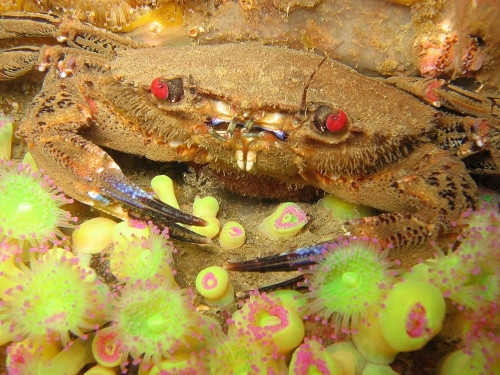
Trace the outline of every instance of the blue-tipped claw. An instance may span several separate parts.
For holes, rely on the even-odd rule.
[[[325,249],[343,240],[343,236],[333,241],[323,242],[307,247],[300,248],[291,252],[286,252],[278,254],[246,261],[236,262],[227,261],[224,268],[231,271],[243,271],[266,272],[287,271],[291,271],[310,266],[317,262],[320,258],[321,259]]]
[[[150,220],[160,227],[169,227],[169,235],[173,238],[188,242],[204,244],[211,243],[210,239],[194,232],[183,226],[177,223],[198,226],[204,226],[209,225],[205,220],[179,210],[162,202],[146,192],[136,185],[126,179],[120,174],[115,174],[110,171],[107,173],[103,171],[104,177],[105,185],[99,189],[100,194],[91,197],[102,205],[107,205],[114,201],[120,202],[122,206],[128,209],[128,215],[132,218],[146,221]]]

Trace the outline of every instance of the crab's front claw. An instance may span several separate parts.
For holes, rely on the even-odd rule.
[[[306,247],[300,248],[290,252],[285,252],[278,254],[246,261],[236,262],[229,261],[224,265],[225,269],[232,271],[274,272],[279,271],[291,271],[310,266],[320,260],[325,251],[336,243],[342,242],[345,238],[344,237],[340,237],[332,241],[324,242]]]
[[[132,218],[144,220],[150,220],[160,227],[168,227],[170,236],[184,241],[198,243],[209,243],[210,239],[193,232],[177,223],[199,226],[207,225],[206,221],[176,209],[158,200],[127,179],[119,167],[105,151],[76,133],[57,129],[41,129],[36,128],[26,135],[22,130],[17,133],[26,139],[28,147],[39,167],[47,173],[66,194],[84,203],[122,219]]]
[[[205,220],[179,210],[162,202],[146,192],[136,185],[129,181],[118,171],[111,169],[101,172],[101,187],[89,191],[88,195],[95,201],[95,205],[107,212],[103,205],[110,207],[117,202],[127,210],[129,217],[142,220],[151,220],[156,224],[162,227],[168,227],[170,236],[174,238],[188,242],[199,243],[210,243],[209,239],[190,230],[178,223],[197,226],[205,226],[208,224]]]

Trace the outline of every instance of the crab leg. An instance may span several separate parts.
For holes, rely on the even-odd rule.
[[[44,84],[45,89],[52,94],[41,93],[34,99],[30,109],[30,113],[19,126],[18,135],[26,140],[28,147],[39,167],[54,179],[57,184],[65,193],[82,202],[95,207],[114,216],[124,219],[131,217],[144,220],[151,220],[161,226],[168,226],[171,230],[171,236],[189,242],[206,243],[210,240],[175,223],[202,226],[207,224],[204,220],[171,207],[161,202],[128,180],[114,161],[104,150],[83,136],[87,129],[99,126],[99,119],[92,117],[96,104],[83,95],[77,81],[72,76],[61,79],[62,68],[72,59],[70,55],[67,60],[60,60],[57,69],[51,67]]]
[[[448,215],[455,217],[465,210],[475,206],[476,200],[474,182],[467,173],[460,172],[465,170],[464,165],[448,157],[446,152],[429,145],[420,148],[398,166],[403,172],[390,173],[389,168],[384,173],[374,174],[367,180],[331,179],[317,173],[309,172],[306,176],[311,183],[326,190],[338,191],[337,184],[352,187],[343,198],[354,197],[359,202],[363,202],[363,196],[358,193],[364,194],[371,189],[386,188],[386,193],[394,205],[394,212],[383,213],[376,216],[355,219],[343,224],[350,228],[350,235],[360,237],[377,238],[382,248],[390,246],[394,249],[405,249],[423,246],[447,233],[453,236],[453,229],[449,224]],[[340,236],[334,240],[284,253],[242,262],[229,262],[225,265],[228,270],[265,272],[272,271],[286,271],[308,266],[319,260],[322,254],[329,246],[345,240],[345,236]],[[415,212],[408,212],[411,208],[408,202],[416,203]],[[438,211],[442,217],[433,221],[431,217],[435,216]],[[448,170],[450,175],[440,175],[441,170]],[[404,167],[407,163],[411,164],[413,169],[408,168],[409,174]],[[405,196],[407,200],[398,202],[400,196]],[[451,175],[456,176],[456,182],[450,179]],[[363,183],[363,189],[358,188]],[[415,198],[412,202],[409,197]]]
[[[131,210],[127,213],[130,217],[145,220],[152,220],[162,227],[168,227],[170,236],[187,242],[200,243],[206,243],[210,242],[207,238],[196,233],[176,223],[181,223],[189,225],[202,226],[208,225],[206,221],[202,219],[181,211],[162,202],[146,192],[128,180],[122,175],[115,176],[111,174],[103,178],[108,185],[100,189],[100,192],[89,192],[89,196],[96,200],[109,204],[113,201],[121,202],[122,206]]]
[[[304,283],[305,279],[305,275],[301,274],[291,279],[284,280],[284,281],[273,284],[267,285],[258,288],[259,293],[267,293],[282,289],[292,289],[296,290],[307,289]],[[252,290],[243,290],[238,292],[237,297],[239,299],[246,299],[250,297]]]
[[[455,112],[474,117],[466,117],[444,116],[437,121],[439,134],[437,140],[441,147],[445,149],[458,148],[456,155],[462,159],[481,150],[489,150],[491,157],[489,161],[481,160],[477,162],[472,161],[473,166],[469,168],[473,173],[498,175],[500,168],[500,96],[492,94],[478,94],[448,83],[444,80],[412,77],[391,77],[384,80],[384,81],[416,96],[432,106],[446,108]],[[462,129],[462,132],[457,132],[456,129]],[[469,164],[470,160],[465,163]]]
[[[136,48],[142,45],[130,39],[111,33],[106,33],[106,39],[100,39],[95,37],[95,31],[99,29],[71,17],[62,17],[52,14],[17,12],[6,12],[0,15],[0,40],[14,41],[17,40],[17,44],[22,43],[27,39],[34,38],[53,38],[59,43],[63,43],[70,47],[79,48],[88,52],[93,52],[111,56],[115,54],[117,50],[124,48]],[[18,30],[25,30],[21,35]]]
[[[490,96],[478,94],[448,83],[440,79],[429,79],[413,77],[391,77],[384,80],[388,83],[413,94],[428,103],[436,107],[443,107],[467,115],[485,118],[498,118],[500,115],[500,98],[496,96]]]

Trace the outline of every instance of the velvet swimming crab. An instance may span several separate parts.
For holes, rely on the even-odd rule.
[[[237,44],[173,47],[149,47],[71,19],[48,14],[8,13],[0,16],[0,80],[15,79],[34,68],[46,72],[42,90],[35,98],[20,125],[18,135],[25,139],[36,161],[70,196],[116,216],[133,215],[152,218],[169,226],[182,239],[200,242],[205,240],[175,223],[203,225],[203,220],[168,207],[129,181],[114,161],[100,146],[140,155],[155,160],[199,163],[237,178],[240,186],[257,179],[296,186],[312,185],[348,201],[377,208],[385,213],[351,222],[353,235],[371,236],[397,247],[417,246],[450,231],[452,223],[463,211],[477,204],[477,188],[463,160],[473,160],[469,166],[477,173],[498,174],[500,163],[499,107],[497,97],[485,97],[462,90],[441,80],[400,78],[381,80],[366,77],[327,57],[293,50],[255,44]],[[267,261],[242,264],[232,263],[227,267],[234,269],[258,269]],[[305,256],[307,252],[296,252],[274,262],[285,262]],[[454,114],[439,111],[425,102],[451,109]]]

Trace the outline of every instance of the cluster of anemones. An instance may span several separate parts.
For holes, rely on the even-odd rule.
[[[76,372],[91,359],[87,335],[105,322],[107,287],[98,280],[95,273],[78,257],[66,248],[56,247],[67,244],[68,239],[60,229],[74,227],[76,219],[62,207],[72,202],[62,194],[48,177],[25,164],[18,164],[8,161],[0,161],[0,190],[2,197],[0,201],[0,340],[2,344],[12,342],[8,348],[7,366],[10,374],[43,372],[52,373]]]
[[[446,254],[441,253],[433,259],[426,262],[428,269],[428,279],[440,289],[446,297],[462,309],[476,310],[488,308],[492,304],[497,303],[500,297],[500,216],[497,210],[492,206],[484,205],[480,210],[476,211],[471,210],[464,213],[457,225],[466,227],[458,241],[457,249]]]
[[[387,261],[388,249],[381,249],[377,240],[354,237],[343,242],[325,245],[321,258],[309,271],[306,280],[310,290],[307,295],[310,299],[304,312],[325,325],[333,325],[335,334],[340,333],[351,336],[358,350],[368,362],[384,366],[392,362],[399,352],[416,350],[422,347],[441,330],[445,312],[445,302],[440,292],[432,283],[409,280],[390,268],[395,264]]]
[[[70,245],[60,228],[71,226],[74,220],[61,206],[69,202],[42,173],[8,162],[0,162],[0,189],[10,197],[1,210],[0,305],[0,343],[9,343],[7,366],[10,374],[32,373],[41,369],[48,373],[77,373],[85,364],[98,362],[92,373],[116,373],[131,364],[139,365],[142,372],[151,374],[170,373],[225,373],[274,374],[390,372],[389,366],[398,352],[418,350],[440,331],[446,311],[444,297],[456,304],[471,321],[464,336],[469,344],[446,358],[442,374],[449,374],[462,361],[470,361],[470,368],[495,369],[499,362],[493,349],[497,343],[499,276],[500,221],[497,211],[489,209],[466,213],[457,225],[466,227],[455,251],[443,254],[414,268],[411,273],[396,272],[388,258],[388,249],[382,249],[376,240],[364,238],[352,238],[339,243],[325,244],[316,264],[306,274],[307,293],[284,291],[273,293],[253,292],[227,322],[227,334],[223,333],[218,323],[197,311],[192,303],[192,292],[177,286],[172,268],[174,249],[168,238],[168,231],[140,221],[117,222],[104,218],[96,218],[83,223],[73,232],[71,246],[63,248],[54,245]],[[196,285],[211,306],[226,306],[234,296],[227,272],[217,267],[210,267],[200,273]],[[340,334],[353,340],[327,346],[317,337],[306,338],[306,319],[331,333],[330,340]],[[111,292],[88,265],[91,254],[107,262],[115,281]],[[20,214],[29,229],[21,235],[22,226],[10,225]]]
[[[441,374],[454,374],[459,368],[461,373],[468,374],[483,373],[496,373],[500,368],[500,354],[495,348],[500,342],[498,331],[500,324],[500,216],[497,205],[484,204],[479,210],[475,211],[470,210],[464,213],[456,225],[464,228],[462,234],[457,240],[454,251],[450,250],[446,253],[439,251],[435,258],[413,267],[413,271],[418,278],[429,281],[439,289],[445,298],[449,300],[458,310],[456,314],[460,315],[463,322],[463,347],[447,357]]]
[[[200,365],[199,356],[211,340],[212,336],[221,334],[219,324],[196,311],[192,303],[193,296],[189,290],[180,288],[173,277],[175,273],[172,269],[172,255],[175,250],[168,239],[168,230],[160,231],[150,223],[133,220],[116,224],[98,218],[88,221],[73,233],[73,237],[76,251],[100,253],[103,259],[109,261],[109,271],[118,281],[108,302],[110,306],[108,317],[109,326],[98,331],[93,346],[94,356],[99,365],[107,368],[126,367],[130,364],[140,364],[142,371],[158,371],[173,366],[180,370]],[[104,229],[108,233],[101,236],[107,239],[95,247],[89,246],[88,236],[92,236],[93,230]]]
[[[185,364],[196,363],[196,354],[205,347],[213,332],[219,332],[219,325],[196,311],[189,291],[180,288],[175,282],[171,268],[173,248],[168,239],[168,232],[159,230],[151,224],[134,221],[117,223],[110,219],[96,218],[84,223],[73,232],[71,244],[60,228],[74,226],[75,219],[61,207],[70,202],[42,172],[35,172],[26,165],[0,161],[0,190],[3,197],[0,203],[0,323],[0,340],[2,344],[9,342],[7,366],[10,373],[77,373],[85,364],[95,362],[113,372],[130,361],[141,362],[143,367],[166,366],[163,362],[183,358],[188,351],[194,357]],[[112,293],[89,265],[90,257],[95,253],[103,255],[93,255],[109,261],[110,269],[118,283]]]

